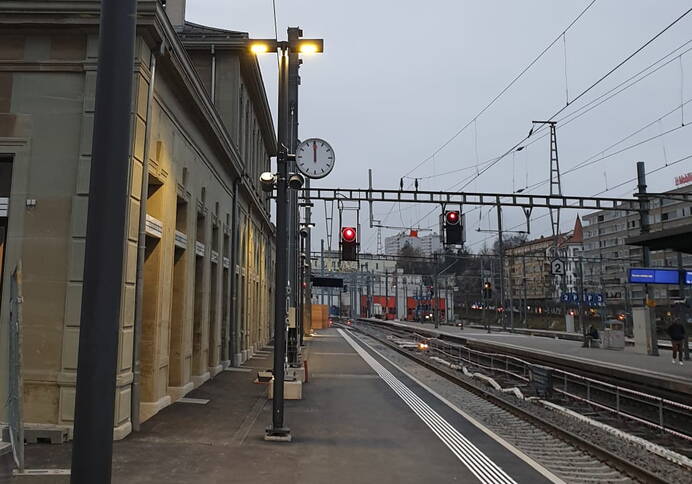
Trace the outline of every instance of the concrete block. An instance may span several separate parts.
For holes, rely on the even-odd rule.
[[[574,316],[570,314],[566,314],[565,317],[566,332],[570,333],[574,333],[575,331]]]
[[[289,380],[296,380],[305,383],[305,367],[300,367],[298,368],[287,368],[286,373],[286,378]]]
[[[284,381],[284,400],[302,400],[302,381]],[[268,398],[273,400],[273,382],[268,383]]]
[[[647,307],[637,307],[632,309],[633,321],[633,330],[635,342],[634,352],[645,354],[649,354],[652,350],[653,346],[652,333],[652,328],[654,319],[652,314],[653,310]]]

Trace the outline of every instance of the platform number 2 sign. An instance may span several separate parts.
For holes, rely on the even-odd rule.
[[[551,273],[554,275],[559,275],[561,276],[565,274],[565,264],[563,260],[559,259],[553,259],[551,263]]]

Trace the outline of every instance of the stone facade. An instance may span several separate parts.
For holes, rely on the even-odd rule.
[[[583,233],[581,221],[577,216],[572,231],[557,236],[557,244],[555,236],[545,237],[528,241],[518,246],[506,249],[505,279],[511,286],[512,297],[515,301],[524,299],[525,295],[527,301],[543,302],[558,301],[562,292],[577,292],[578,288],[579,266],[579,259],[582,249]],[[564,282],[561,276],[552,276],[550,267],[551,261],[557,256],[565,262],[565,271]]]
[[[274,249],[274,229],[269,218],[269,201],[258,186],[258,173],[268,170],[277,141],[257,61],[243,48],[248,34],[210,29],[223,46],[186,45],[185,34],[205,30],[192,24],[173,25],[158,0],[140,0],[134,71],[130,192],[123,276],[114,437],[121,438],[130,433],[132,409],[138,408],[142,422],[218,373],[226,365],[240,363],[271,338]],[[11,164],[9,209],[2,225],[7,227],[0,305],[0,354],[7,354],[9,274],[20,259],[23,264],[24,397],[26,422],[70,426],[73,422],[96,76],[98,61],[99,1],[55,1],[4,2],[0,8],[0,161]],[[139,209],[141,197],[147,196],[147,228],[141,336],[135,346],[135,311]],[[8,374],[7,359],[0,359],[0,400],[5,402]],[[139,402],[132,401],[136,361],[140,367]],[[141,193],[141,176],[148,176],[148,192]],[[152,58],[163,50],[157,58],[156,76],[152,77]],[[149,157],[149,173],[142,175],[145,154]],[[149,84],[154,83],[153,103],[148,103]]]

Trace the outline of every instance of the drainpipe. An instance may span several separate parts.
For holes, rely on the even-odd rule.
[[[133,378],[131,404],[131,419],[133,431],[140,431],[140,384],[141,374],[139,352],[142,332],[144,271],[144,266],[146,243],[146,223],[148,183],[148,172],[150,149],[152,107],[156,74],[157,58],[165,52],[163,44],[157,49],[152,51],[150,73],[150,78],[147,101],[147,121],[145,127],[140,196],[139,225],[136,276],[136,284],[133,344],[133,359],[132,363],[133,373]]]
[[[238,189],[239,185],[242,181],[244,174],[240,174],[234,181],[233,186],[232,217],[231,236],[230,266],[231,280],[230,284],[231,302],[231,328],[233,331],[233,335],[228,342],[228,349],[230,358],[231,366],[235,366],[234,356],[241,351],[239,346],[238,351],[234,351],[234,346],[238,345],[240,341],[240,337],[237,316],[237,300],[236,273],[236,269],[238,242]]]
[[[216,79],[216,60],[215,47],[213,44],[211,47],[211,76],[210,95],[212,104],[215,104]]]

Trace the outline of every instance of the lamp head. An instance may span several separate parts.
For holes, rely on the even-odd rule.
[[[271,192],[274,188],[276,181],[276,175],[270,172],[264,172],[260,175],[259,179],[262,190],[266,192]]]
[[[290,175],[288,182],[289,187],[293,189],[301,189],[304,183],[304,177],[297,173],[295,173]]]

